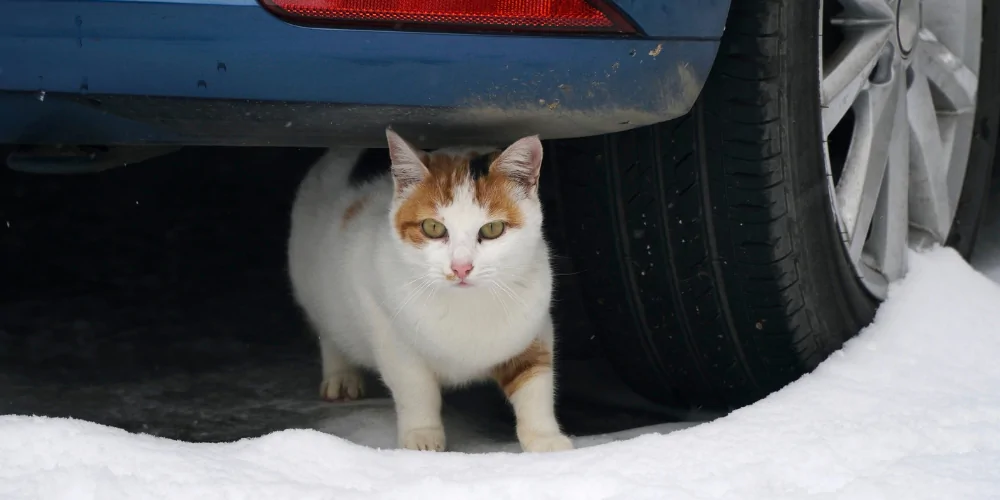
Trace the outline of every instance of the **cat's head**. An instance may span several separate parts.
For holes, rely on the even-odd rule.
[[[414,267],[415,279],[421,274],[435,284],[459,287],[478,287],[532,279],[530,274],[549,264],[537,261],[546,258],[540,247],[544,245],[542,233],[542,213],[538,193],[539,174],[542,158],[542,145],[537,135],[522,138],[504,150],[477,148],[449,148],[428,152],[416,149],[392,130],[386,131],[390,153],[395,193],[390,215],[393,233],[399,243],[405,261]]]

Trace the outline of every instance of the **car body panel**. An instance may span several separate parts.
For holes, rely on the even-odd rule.
[[[175,1],[123,0],[3,0],[5,14],[0,25],[0,142],[13,143],[320,145],[345,141],[365,144],[381,140],[381,129],[390,122],[425,139],[415,141],[427,147],[440,140],[509,140],[533,131],[550,138],[599,134],[663,121],[684,114],[695,101],[715,56],[728,2],[699,0],[621,1],[621,9],[647,33],[643,38],[406,32],[379,30],[309,28],[288,24],[250,0]]]
[[[643,33],[650,38],[675,39],[691,38],[695,39],[718,40],[723,32],[730,5],[730,0],[614,0],[613,2],[621,12],[641,26]]]

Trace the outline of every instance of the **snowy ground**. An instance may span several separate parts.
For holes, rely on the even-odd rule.
[[[278,345],[246,337],[245,331],[260,330],[264,340],[286,326],[288,311],[272,310],[273,298],[263,296],[258,303],[188,291],[197,305],[178,297],[157,304],[153,312],[128,305],[141,298],[118,297],[101,301],[69,295],[59,301],[27,301],[0,311],[0,374],[0,413],[15,414],[0,417],[0,498],[132,499],[137,498],[434,498],[710,499],[729,498],[1000,499],[1000,303],[1000,276],[1000,210],[998,206],[983,234],[973,269],[948,250],[913,256],[910,276],[894,289],[871,326],[812,374],[761,402],[711,422],[680,421],[666,409],[648,406],[624,391],[614,391],[616,380],[594,364],[567,362],[564,388],[570,395],[565,417],[581,450],[549,455],[510,454],[518,449],[495,391],[472,391],[449,398],[446,419],[450,446],[465,453],[428,454],[390,450],[394,435],[389,401],[378,398],[343,406],[317,402],[313,353],[293,341]],[[118,318],[116,311],[130,311],[133,317],[98,325],[80,322],[79,317]],[[572,405],[572,393],[602,394],[605,399]],[[245,315],[216,323],[217,310],[245,310]],[[196,332],[220,330],[210,338]]]
[[[551,455],[423,453],[373,449],[313,430],[289,430],[227,444],[192,444],[143,435],[75,420],[11,416],[0,418],[0,498],[130,499],[135,498],[401,498],[706,499],[710,498],[773,499],[791,498],[982,499],[1000,497],[1000,337],[1000,287],[965,264],[949,249],[926,255],[913,255],[910,275],[893,292],[872,326],[812,374],[759,403],[712,422],[666,434],[650,429],[629,432],[644,435],[628,440]]]

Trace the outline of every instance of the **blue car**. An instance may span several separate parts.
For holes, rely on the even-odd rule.
[[[91,173],[144,160],[189,145],[322,147],[337,143],[384,149],[386,125],[428,150],[448,144],[502,144],[536,132],[544,139],[551,232],[565,241],[605,352],[629,385],[652,399],[708,408],[732,409],[758,400],[809,371],[870,322],[893,282],[905,277],[912,250],[947,244],[968,258],[984,213],[1000,123],[1000,4],[984,0],[0,0],[0,143],[12,146],[7,167],[37,174]]]

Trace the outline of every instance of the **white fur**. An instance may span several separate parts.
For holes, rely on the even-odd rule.
[[[391,218],[411,186],[427,172],[410,146],[389,131],[394,174],[356,188],[347,185],[347,176],[361,151],[332,149],[312,169],[301,184],[293,209],[288,262],[294,293],[319,337],[323,363],[323,392],[326,397],[357,396],[363,389],[355,367],[376,370],[390,389],[396,405],[400,446],[412,449],[443,450],[446,444],[440,416],[442,386],[456,386],[487,378],[491,369],[523,352],[537,338],[552,348],[553,337],[549,306],[551,300],[552,278],[547,247],[541,233],[542,215],[535,188],[531,187],[517,203],[524,216],[523,227],[508,230],[496,240],[476,241],[479,228],[493,219],[474,201],[471,185],[455,191],[452,204],[438,208],[438,218],[448,229],[448,237],[417,248],[400,239]],[[532,380],[510,398],[518,418],[518,434],[525,451],[570,449],[569,440],[560,433],[553,411],[552,374]],[[466,280],[471,286],[460,287],[448,279],[452,260],[471,260],[475,267]],[[360,198],[368,198],[362,209],[344,226],[342,216],[349,205]],[[521,169],[536,151],[515,151],[507,153],[520,161],[513,166]]]

